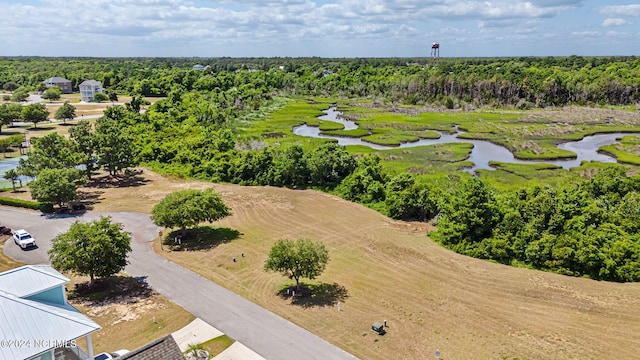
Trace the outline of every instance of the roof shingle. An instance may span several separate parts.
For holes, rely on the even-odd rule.
[[[120,360],[154,360],[158,359],[169,360],[184,360],[185,358],[171,334],[166,336],[132,351],[118,358]]]

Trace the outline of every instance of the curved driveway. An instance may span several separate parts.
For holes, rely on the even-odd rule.
[[[151,241],[157,237],[159,228],[153,224],[147,214],[119,212],[105,213],[87,213],[80,216],[50,216],[31,211],[0,206],[0,224],[16,229],[25,228],[34,236],[38,245],[37,249],[24,251],[11,242],[4,247],[5,253],[12,258],[30,264],[48,264],[47,251],[50,247],[50,240],[58,234],[67,230],[74,221],[86,222],[107,215],[112,217],[114,221],[122,223],[127,231],[133,233],[132,252],[129,257],[130,264],[125,269],[128,275],[146,277],[147,281],[155,290],[248,347],[266,359],[354,359],[355,357],[313,334],[220,286],[160,256],[152,250]]]

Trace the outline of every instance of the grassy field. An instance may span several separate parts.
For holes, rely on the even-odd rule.
[[[392,173],[396,174],[406,172],[423,175],[435,175],[444,176],[457,173],[459,169],[472,166],[472,162],[466,161],[473,147],[471,143],[447,143],[428,146],[424,146],[398,149],[382,150],[374,150],[365,146],[348,146],[347,149],[352,153],[357,155],[372,154],[377,154],[382,160],[383,165]]]
[[[167,193],[181,189],[214,187],[233,210],[234,215],[215,224],[240,231],[240,236],[235,240],[196,251],[171,251],[155,248],[164,256],[214,281],[317,334],[361,358],[373,359],[394,358],[406,359],[429,358],[439,348],[443,358],[455,359],[516,358],[595,358],[609,356],[633,358],[640,343],[640,284],[616,284],[504,266],[456,254],[435,244],[425,235],[430,228],[426,224],[393,221],[372,210],[317,191],[225,185],[165,178],[144,170],[145,184],[134,188],[104,188],[97,190],[99,202],[95,204],[95,210],[148,212]],[[305,237],[324,242],[329,248],[331,259],[326,271],[316,282],[305,282],[322,292],[314,301],[292,301],[277,294],[283,287],[293,283],[277,274],[263,272],[262,268],[270,247],[277,239]],[[389,327],[385,337],[375,336],[369,329],[372,322],[387,320]],[[341,312],[336,308],[337,301],[341,302]],[[240,261],[230,262],[232,255]]]
[[[313,126],[319,126],[323,124],[327,130],[336,129],[334,125],[321,121],[317,117],[323,115],[322,110],[327,108],[333,102],[301,99],[277,99],[275,111],[267,118],[254,119],[248,122],[241,123],[240,128],[240,134],[246,137],[253,137],[269,139],[277,139],[275,141],[284,136],[293,136],[292,128],[299,125],[306,124]]]

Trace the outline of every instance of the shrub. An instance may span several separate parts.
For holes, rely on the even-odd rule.
[[[49,203],[44,203],[38,202],[19,199],[3,197],[0,197],[0,205],[3,205],[17,207],[39,210],[45,213],[53,213],[53,204]]]
[[[452,98],[451,97],[447,97],[444,102],[444,104],[447,109],[453,109],[454,107],[454,103]]]

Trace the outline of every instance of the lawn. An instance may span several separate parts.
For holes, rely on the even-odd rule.
[[[203,349],[207,351],[211,355],[209,356],[214,356],[221,353],[233,344],[235,340],[225,335],[220,336],[205,342],[201,344]]]
[[[220,226],[238,230],[241,235],[234,240],[198,251],[172,251],[156,249],[167,258],[189,268],[317,334],[361,358],[426,358],[439,348],[448,358],[543,358],[552,354],[554,358],[588,358],[615,352],[622,357],[634,356],[635,333],[640,330],[640,284],[614,284],[509,267],[462,256],[441,248],[426,237],[427,225],[392,221],[369,209],[319,192],[260,187],[244,187],[216,184],[216,188],[234,211],[234,216],[219,222]],[[301,237],[322,241],[329,248],[331,260],[325,273],[315,281],[304,281],[308,285],[339,290],[317,302],[292,301],[279,295],[283,286],[292,285],[291,281],[276,274],[264,272],[262,268],[270,247],[277,239]],[[384,337],[375,336],[369,329],[371,322],[387,320],[389,327]],[[202,183],[191,183],[196,187],[207,186]],[[239,260],[234,263],[229,260],[234,256]],[[187,182],[180,182],[181,186],[189,186]],[[341,301],[341,312],[336,306]]]

